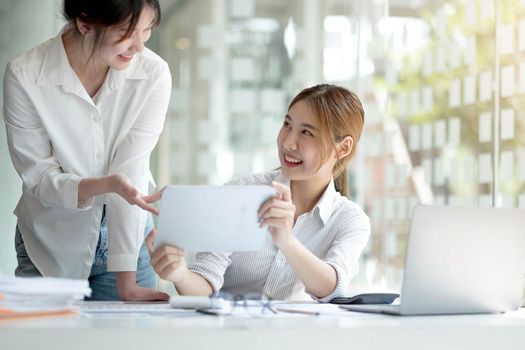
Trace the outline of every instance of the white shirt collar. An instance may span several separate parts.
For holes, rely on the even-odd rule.
[[[309,213],[310,214],[317,212],[322,221],[325,226],[332,214],[334,209],[334,198],[339,194],[336,190],[333,178],[332,177],[323,194],[313,208]],[[290,179],[284,177],[280,170],[275,177],[274,181],[278,182],[290,187]]]

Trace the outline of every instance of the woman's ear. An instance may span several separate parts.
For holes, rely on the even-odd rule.
[[[88,23],[84,22],[81,20],[77,18],[76,21],[76,25],[78,29],[82,36],[84,36],[94,27]]]
[[[337,148],[337,155],[339,159],[343,158],[349,155],[351,152],[353,148],[354,142],[353,138],[351,136],[347,136],[343,138],[343,140],[338,143]]]

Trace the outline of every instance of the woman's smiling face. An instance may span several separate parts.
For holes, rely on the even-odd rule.
[[[143,9],[134,30],[130,36],[121,41],[122,37],[125,35],[128,28],[128,21],[107,28],[103,41],[95,56],[97,61],[104,65],[116,70],[122,70],[128,67],[135,54],[141,52],[144,47],[144,43],[151,37],[151,31],[155,21],[155,14],[152,6],[146,5]]]
[[[277,140],[279,158],[283,175],[291,180],[306,180],[319,177],[324,179],[331,177],[333,168],[336,161],[335,152],[331,150],[326,160],[322,158],[322,151],[319,147],[319,138],[323,137],[320,133],[315,116],[308,102],[304,100],[300,100],[291,107],[286,115],[282,126],[279,132]]]

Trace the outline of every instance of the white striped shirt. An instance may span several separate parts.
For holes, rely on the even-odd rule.
[[[235,295],[256,293],[268,298],[277,300],[306,299],[305,291],[312,298],[321,302],[326,302],[335,297],[345,295],[350,281],[358,271],[358,260],[370,236],[370,220],[359,206],[336,191],[332,180],[318,202],[310,212],[299,215],[292,229],[292,234],[310,251],[335,269],[337,276],[337,284],[333,292],[322,298],[318,298],[307,291],[281,251],[274,245],[270,234],[268,234],[263,248],[255,252],[213,253],[197,253],[195,262],[189,265],[190,271],[197,273],[209,281],[215,292],[222,291]],[[269,184],[274,181],[290,186],[290,180],[285,178],[279,170],[264,173],[247,175],[229,183],[242,185]]]

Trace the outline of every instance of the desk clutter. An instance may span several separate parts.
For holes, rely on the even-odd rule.
[[[40,317],[72,316],[78,314],[78,309],[74,304],[75,301],[82,300],[92,294],[87,280],[78,280],[36,277],[28,278],[0,276],[0,322],[9,320]]]
[[[74,303],[83,317],[97,318],[110,316],[112,318],[125,315],[125,317],[153,317],[164,318],[169,317],[174,318],[187,317],[200,318],[208,316],[227,316],[235,319],[254,318],[290,318],[318,316],[351,316],[352,313],[342,309],[337,305],[331,304],[320,304],[316,302],[308,302],[300,301],[294,302],[258,300],[241,300],[233,302],[206,297],[186,297],[174,296],[168,302],[134,302],[112,301],[79,301]]]

